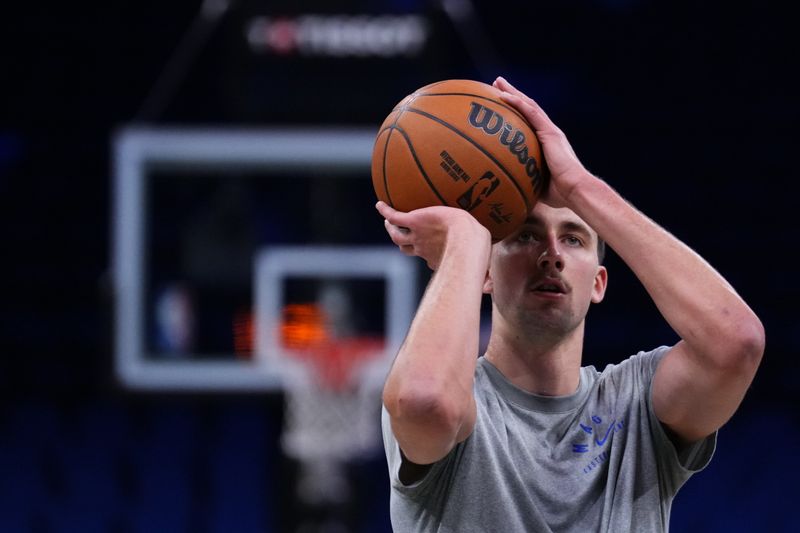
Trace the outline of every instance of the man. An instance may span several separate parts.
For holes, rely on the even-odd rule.
[[[726,281],[698,255],[630,205],[608,185],[584,169],[564,135],[533,101],[500,77],[494,82],[506,102],[521,112],[535,129],[551,174],[549,189],[519,230],[492,246],[489,233],[464,211],[447,207],[432,207],[403,213],[378,203],[389,236],[405,253],[422,257],[435,272],[384,387],[384,438],[392,483],[391,512],[395,531],[432,532],[667,531],[672,498],[692,473],[704,467],[712,456],[717,431],[733,414],[751,383],[764,351],[764,332],[760,321]],[[599,258],[600,238],[609,244],[636,274],[669,324],[682,339],[676,345],[640,353],[601,372],[581,365],[585,318],[589,305],[603,300],[608,275]],[[477,359],[481,293],[492,295],[492,330],[485,356]]]

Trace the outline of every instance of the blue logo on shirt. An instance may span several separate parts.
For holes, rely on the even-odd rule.
[[[605,433],[602,433],[602,425],[603,421],[601,417],[592,414],[591,421],[594,425],[589,425],[582,423],[578,424],[585,434],[595,437],[593,442],[595,446],[600,447],[604,446],[608,440],[609,436],[624,428],[624,420],[612,420],[605,430]],[[578,453],[585,453],[589,451],[589,444],[583,444],[573,443],[573,452]]]
[[[597,451],[597,448],[603,448],[608,441],[610,436],[625,427],[625,421],[614,419],[607,425],[605,425],[602,418],[596,415],[592,415],[590,424],[579,423],[580,430],[591,438],[588,443],[572,443],[572,453],[581,454],[589,453],[591,451]],[[589,473],[607,460],[608,456],[608,450],[602,450],[589,461],[583,469],[583,473]]]

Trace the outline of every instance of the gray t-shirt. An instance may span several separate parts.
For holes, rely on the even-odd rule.
[[[708,465],[716,444],[716,433],[679,455],[652,410],[651,383],[657,364],[668,348],[662,347],[650,352],[642,352],[599,373],[593,366],[581,368],[579,389],[570,396],[547,397],[530,394],[514,386],[485,358],[478,359],[474,386],[478,415],[473,433],[428,470],[422,480],[406,486],[398,479],[402,457],[390,425],[388,413],[383,409],[383,434],[391,481],[391,520],[395,532],[443,532],[454,533],[487,532],[667,532],[672,499],[690,475]]]

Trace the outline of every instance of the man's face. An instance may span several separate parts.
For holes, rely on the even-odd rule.
[[[554,208],[540,201],[531,211],[527,220],[518,230],[493,246],[489,272],[484,288],[485,292],[491,293],[494,307],[509,325],[520,328],[530,334],[560,337],[572,331],[581,324],[592,302],[597,303],[603,299],[607,281],[606,269],[598,263],[597,246],[599,237],[587,224],[568,208]]]

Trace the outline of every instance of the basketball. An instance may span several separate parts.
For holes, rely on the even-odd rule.
[[[465,209],[489,230],[494,241],[501,240],[522,224],[539,196],[546,188],[540,144],[529,124],[515,109],[501,99],[499,90],[490,85],[470,80],[447,80],[422,87],[399,102],[381,125],[374,145],[371,170],[374,189],[378,198],[398,210],[405,212],[424,207],[442,205]]]

